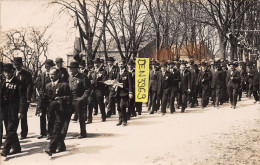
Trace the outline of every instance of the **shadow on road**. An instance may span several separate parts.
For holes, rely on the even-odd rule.
[[[5,160],[6,161],[16,158],[32,155],[38,153],[42,153],[45,148],[46,150],[46,146],[47,147],[49,142],[45,141],[47,142],[39,142],[33,143],[22,145],[21,144],[22,151],[21,153],[13,155],[8,156]],[[25,149],[30,149],[28,150]],[[24,149],[26,150],[23,150]]]
[[[56,157],[54,153],[53,158],[52,156],[51,160],[54,160],[68,156],[72,156],[71,155],[84,153],[85,154],[94,154],[98,153],[102,150],[112,147],[113,146],[90,146],[82,147],[78,147],[74,146],[76,147],[67,150],[66,152],[62,153],[62,155],[58,155],[59,154],[59,152]]]

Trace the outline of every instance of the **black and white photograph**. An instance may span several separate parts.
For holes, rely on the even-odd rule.
[[[0,165],[129,165],[260,165],[260,0],[0,0]]]

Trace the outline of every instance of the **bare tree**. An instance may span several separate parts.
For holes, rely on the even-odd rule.
[[[102,37],[104,33],[105,28],[104,27],[106,24],[106,20],[108,16],[109,10],[101,9],[105,6],[110,6],[111,1],[107,2],[103,0],[70,0],[54,0],[49,4],[53,5],[57,5],[61,6],[59,14],[64,13],[68,14],[72,17],[71,18],[75,19],[75,17],[78,17],[80,25],[82,28],[82,36],[86,42],[86,52],[89,58],[93,59],[95,56],[102,40]],[[103,22],[102,19],[102,12],[106,12],[107,13],[103,13]]]
[[[24,61],[24,67],[28,70],[37,75],[38,71],[42,67],[44,63],[41,63],[41,60],[47,59],[48,47],[51,42],[51,35],[47,35],[46,32],[49,27],[50,26],[45,26],[47,27],[37,27],[39,28],[34,27],[12,30],[8,31],[3,34],[4,39],[2,44],[3,46],[0,53],[3,58],[5,58],[10,61],[13,62],[13,57],[18,56],[22,56]]]
[[[140,44],[144,41],[144,36],[145,36],[148,29],[149,29],[149,25],[147,21],[147,14],[145,9],[141,4],[141,0],[117,0],[114,7],[109,14],[107,27],[108,31],[114,39],[116,41],[117,47],[122,59],[129,58],[131,58],[131,56],[136,57],[138,52],[140,48]]]

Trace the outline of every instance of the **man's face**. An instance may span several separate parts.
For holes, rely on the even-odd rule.
[[[124,64],[125,63],[121,62],[118,64],[119,68],[124,69]]]
[[[20,71],[22,68],[22,64],[18,63],[14,64],[14,65],[16,69],[16,70]]]
[[[133,68],[133,65],[127,65],[130,70],[133,70],[134,66]]]
[[[13,70],[6,70],[5,69],[4,74],[7,79],[11,79],[13,76],[14,75]]]
[[[45,68],[47,72],[49,72],[51,68],[51,66],[47,64],[45,64]]]
[[[202,66],[201,68],[203,72],[204,71],[206,70],[206,66]]]
[[[166,72],[167,66],[162,66],[161,68],[162,72]]]
[[[235,69],[234,65],[230,65],[230,69],[233,70]]]
[[[54,69],[52,70],[51,70],[49,74],[50,74],[50,78],[53,82],[57,81],[59,77],[58,76],[57,71],[56,73]]]
[[[62,63],[61,62],[57,62],[56,64],[59,69],[62,67]]]
[[[70,72],[72,76],[74,76],[79,72],[78,69],[79,68],[70,68]]]
[[[94,66],[96,69],[100,67],[100,63],[94,63]]]
[[[185,65],[181,65],[180,68],[180,70],[185,70]]]
[[[112,65],[113,67],[113,61],[109,61],[108,60],[107,65],[111,67]]]

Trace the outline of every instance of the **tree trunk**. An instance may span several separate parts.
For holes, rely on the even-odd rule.
[[[227,41],[225,37],[225,36],[222,35],[220,31],[219,33],[219,42],[220,56],[219,54],[220,59],[226,60],[226,51]]]

